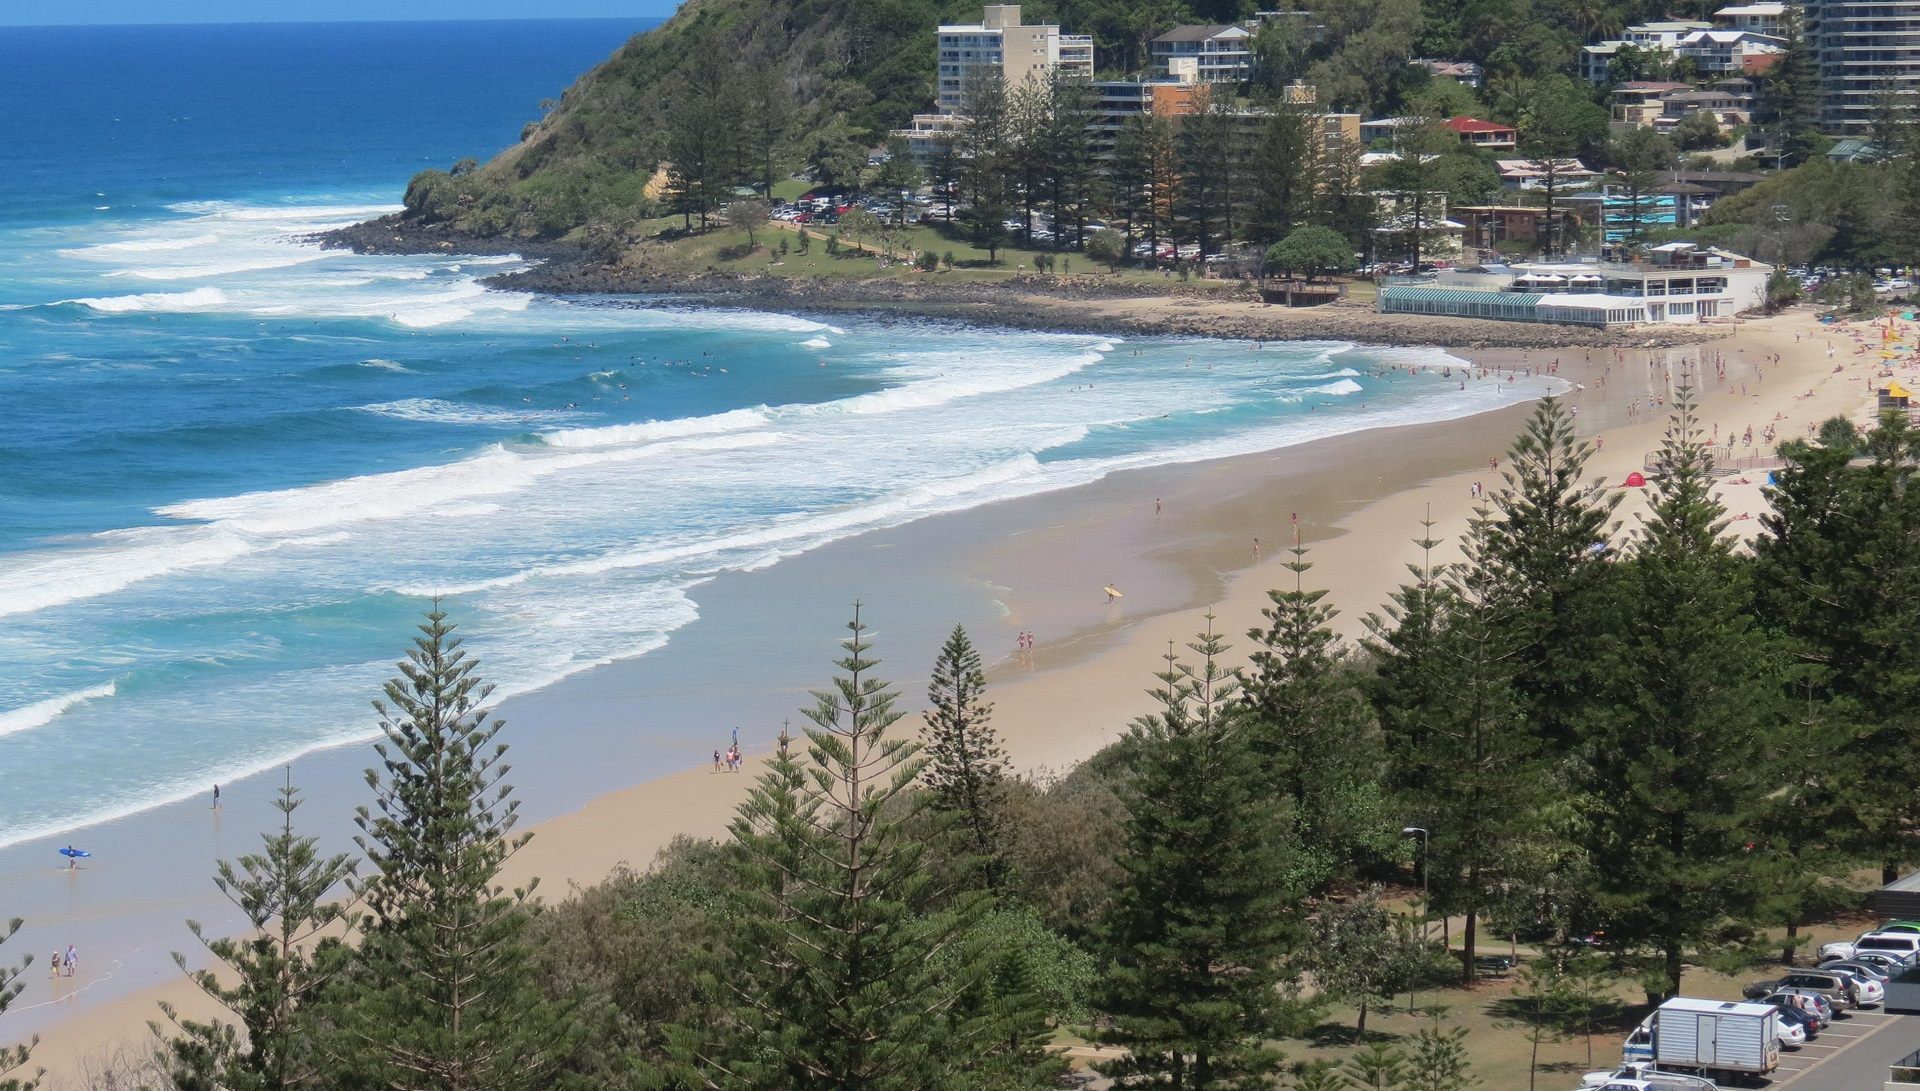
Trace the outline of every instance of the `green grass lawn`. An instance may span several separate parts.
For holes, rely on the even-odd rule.
[[[913,224],[888,233],[896,257],[886,261],[876,252],[886,244],[880,237],[843,240],[839,255],[829,255],[824,237],[810,238],[806,254],[799,251],[799,232],[790,225],[770,224],[755,231],[751,249],[745,231],[715,222],[707,231],[684,234],[680,217],[663,217],[640,225],[646,241],[628,253],[626,263],[637,270],[661,274],[717,272],[743,275],[768,274],[783,276],[959,282],[1001,280],[1036,272],[1038,257],[1049,252],[1056,263],[1054,272],[1096,276],[1145,285],[1173,286],[1183,283],[1176,274],[1146,268],[1123,268],[1117,274],[1081,254],[1003,246],[994,255],[943,227]],[[943,257],[940,271],[930,274],[915,269],[905,255],[931,251]],[[1187,286],[1226,292],[1245,291],[1242,282],[1191,278]],[[809,229],[817,237],[837,230],[824,225]],[[951,254],[954,268],[948,269],[943,258]],[[784,240],[788,252],[778,252]]]
[[[1647,1013],[1644,993],[1633,979],[1618,982],[1612,990],[1613,1004],[1594,1013],[1590,1036],[1570,1027],[1542,1037],[1538,1044],[1537,1066],[1518,974],[1501,978],[1483,977],[1472,989],[1453,984],[1421,990],[1417,999],[1423,1014],[1408,1014],[1408,996],[1401,994],[1388,1008],[1369,1007],[1366,1040],[1408,1044],[1418,1031],[1433,1024],[1428,1009],[1444,1007],[1441,1026],[1465,1028],[1468,1053],[1479,1087],[1507,1091],[1529,1087],[1530,1070],[1538,1091],[1564,1091],[1577,1085],[1583,1072],[1618,1066],[1622,1041]],[[1357,1049],[1354,1034],[1357,1010],[1349,1006],[1334,1007],[1308,1036],[1274,1042],[1291,1064],[1320,1060],[1343,1061]],[[1776,946],[1762,960],[1728,974],[1690,965],[1682,982],[1685,996],[1739,1000],[1743,983],[1779,974]],[[1821,942],[1853,936],[1874,922],[1861,917],[1808,929],[1806,956]],[[1066,1033],[1056,1041],[1083,1068],[1093,1052],[1083,1040]],[[1482,942],[1481,954],[1507,954],[1510,946],[1504,941]],[[1516,950],[1523,961],[1537,954],[1521,944]]]

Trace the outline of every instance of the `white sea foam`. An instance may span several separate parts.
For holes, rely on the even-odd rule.
[[[812,349],[826,349],[832,347],[832,342],[824,337],[815,337],[806,340],[800,343],[801,347]]]
[[[781,518],[761,526],[720,535],[616,551],[581,560],[533,567],[498,577],[441,587],[397,587],[396,592],[413,595],[474,595],[539,582],[598,576],[628,570],[672,567],[698,562],[692,570],[705,573],[724,567],[749,571],[847,536],[933,514],[1037,490],[1018,487],[1003,493],[1005,486],[1041,483],[1047,473],[1033,454],[1021,454],[953,478],[930,481],[872,501],[818,513]],[[1074,442],[1089,434],[1085,426],[1074,426],[1039,437],[1042,449]]]
[[[228,303],[227,292],[215,287],[202,287],[183,292],[169,293],[150,293],[103,297],[89,297],[64,300],[60,302],[85,306],[103,313],[173,312],[214,310]]]
[[[30,613],[114,593],[151,578],[188,569],[227,562],[246,554],[254,546],[240,536],[218,530],[181,534],[168,534],[168,528],[146,528],[94,534],[91,547],[39,557],[30,554],[0,575],[0,616]]]
[[[139,238],[57,251],[60,256],[82,260],[121,261],[128,254],[185,250],[218,244],[222,241],[216,234],[195,234],[179,237]]]
[[[1335,382],[1319,386],[1308,388],[1307,392],[1341,396],[1354,394],[1363,392],[1364,388],[1352,379],[1344,378]]]
[[[453,501],[509,495],[523,491],[545,476],[598,465],[662,457],[689,452],[762,446],[781,442],[777,434],[701,437],[595,451],[546,453],[509,450],[500,444],[455,463],[350,478],[319,485],[192,501],[157,508],[156,514],[171,519],[212,523],[229,533],[249,535],[285,535],[360,522],[400,518]]]
[[[765,407],[734,410],[707,416],[588,428],[560,430],[542,434],[539,438],[549,446],[559,448],[593,448],[641,443],[704,434],[723,434],[759,428],[769,423],[771,415]]]
[[[330,255],[324,252],[289,248],[283,251],[260,253],[249,256],[232,256],[186,265],[135,267],[114,274],[138,279],[162,281],[189,279],[201,279],[280,269],[326,260]]]
[[[564,410],[532,410],[500,409],[429,398],[410,398],[360,406],[360,411],[394,418],[425,423],[532,425],[550,424],[572,416]],[[396,370],[409,370],[395,365]]]
[[[51,697],[10,711],[0,712],[0,737],[49,724],[71,708],[86,702],[115,695],[116,685],[110,682],[86,689]]]
[[[413,373],[413,369],[407,367],[393,360],[382,358],[371,358],[360,362],[361,366],[371,368],[395,372]]]
[[[840,412],[856,414],[879,414],[934,407],[963,399],[1010,392],[1059,380],[1100,362],[1105,357],[1096,350],[1073,356],[1056,358],[1040,363],[1021,361],[1016,366],[974,370],[909,383],[888,389],[816,406],[803,407],[799,412]]]

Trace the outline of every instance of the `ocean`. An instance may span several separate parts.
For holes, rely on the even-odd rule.
[[[376,732],[370,706],[420,615],[436,598],[454,614],[502,695],[530,692],[597,665],[656,652],[700,620],[700,587],[720,574],[770,566],[852,534],[1099,479],[1116,471],[1271,450],[1339,433],[1474,414],[1521,396],[1501,383],[1459,384],[1444,353],[1310,342],[1265,345],[997,331],[944,324],[778,315],[488,291],[478,278],[524,265],[516,257],[366,257],[316,248],[304,236],[391,210],[411,173],[500,149],[563,87],[644,23],[576,22],[48,29],[0,33],[0,141],[8,150],[0,198],[0,847],[57,839]],[[990,618],[992,602],[959,607]]]

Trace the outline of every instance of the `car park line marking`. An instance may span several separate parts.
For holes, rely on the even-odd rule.
[[[1872,1015],[1854,1015],[1859,1019],[1873,1018],[1873,1022],[1864,1024],[1858,1034],[1840,1035],[1846,1042],[1842,1049],[1875,1034],[1898,1021],[1898,1017],[1884,1014]],[[1820,1068],[1820,1062],[1829,1059],[1826,1057],[1806,1058],[1809,1063],[1804,1067],[1797,1068],[1783,1079],[1773,1081],[1771,1087],[1778,1088],[1793,1084],[1809,1072]],[[1834,1032],[1831,1027],[1822,1033],[1823,1039]]]

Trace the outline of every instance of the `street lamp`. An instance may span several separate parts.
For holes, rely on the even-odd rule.
[[[1428,848],[1430,833],[1428,829],[1416,826],[1405,826],[1400,833],[1404,837],[1417,836],[1420,840],[1421,912],[1421,940],[1423,961],[1427,952],[1429,907],[1428,884],[1429,869]],[[1409,1014],[1415,1014],[1417,1010],[1417,981],[1409,990]]]

